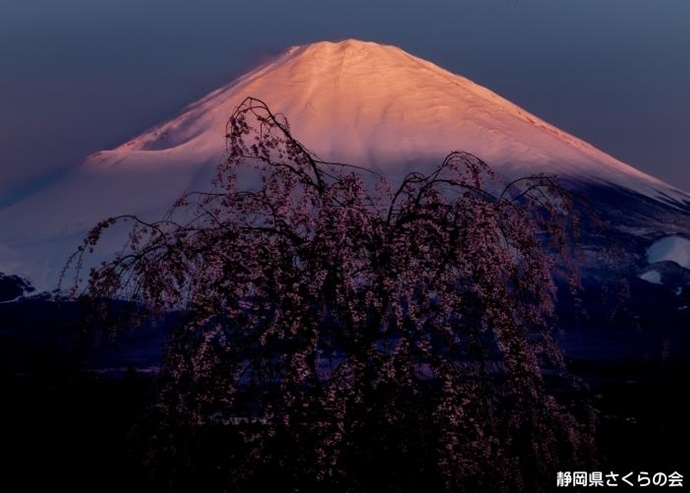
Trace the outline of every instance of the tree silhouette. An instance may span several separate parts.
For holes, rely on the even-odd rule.
[[[321,161],[292,136],[287,120],[256,99],[248,98],[236,109],[227,126],[228,160],[219,167],[212,192],[187,194],[177,202],[167,218],[152,224],[131,216],[107,219],[94,228],[70,262],[77,280],[84,256],[95,249],[103,232],[121,221],[133,221],[128,244],[115,258],[91,270],[83,294],[97,307],[103,299],[126,298],[154,313],[180,311],[180,324],[170,337],[148,421],[141,423],[149,463],[174,491],[201,480],[218,488],[253,490],[278,479],[285,490],[362,491],[549,490],[557,471],[581,463],[591,450],[591,424],[546,391],[544,371],[563,371],[563,359],[551,331],[557,277],[574,287],[578,284],[572,242],[579,220],[571,197],[549,176],[531,176],[505,184],[476,156],[454,151],[431,174],[412,172],[396,185],[368,169]]]

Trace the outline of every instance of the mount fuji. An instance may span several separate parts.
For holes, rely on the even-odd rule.
[[[683,462],[690,410],[683,394],[690,356],[690,195],[631,167],[551,125],[483,87],[395,47],[349,40],[291,47],[281,55],[185,108],[178,116],[115,148],[95,153],[51,183],[24,195],[0,196],[0,391],[3,398],[3,444],[11,452],[9,468],[20,485],[32,480],[37,463],[51,487],[63,483],[75,491],[120,491],[134,484],[150,492],[173,488],[204,490],[206,482],[228,477],[218,466],[232,461],[239,434],[215,419],[209,428],[185,421],[178,436],[177,419],[160,413],[156,377],[164,360],[166,336],[180,324],[176,313],[113,333],[107,329],[82,332],[83,305],[54,293],[66,261],[96,222],[115,215],[134,214],[149,220],[160,219],[185,191],[208,190],[218,165],[226,159],[226,122],[246,97],[258,98],[289,120],[291,134],[322,160],[349,163],[374,169],[394,183],[413,169],[426,173],[437,168],[451,151],[474,153],[505,179],[542,173],[557,175],[561,184],[584,198],[605,229],[583,230],[583,290],[573,297],[567,289],[557,302],[556,334],[572,373],[585,382],[574,393],[558,372],[545,368],[544,384],[566,409],[580,409],[597,416],[597,462],[608,471],[654,470],[686,477],[687,461]],[[400,413],[401,419],[361,450],[392,451],[390,464],[404,458],[394,469],[370,467],[367,457],[354,460],[385,478],[410,463],[397,449],[396,425],[426,422]],[[497,442],[505,436],[500,430],[478,449],[474,436],[489,429],[470,424],[467,444],[459,444],[458,450],[478,452],[493,464],[504,465]],[[166,442],[176,455],[147,455],[156,470],[145,470],[139,453],[155,451],[151,437],[160,430],[151,424],[162,416]],[[121,250],[128,230],[117,228],[102,239],[94,263]],[[250,411],[276,386],[237,394]],[[600,254],[612,242],[626,257],[612,268]],[[551,419],[536,407],[526,422],[547,430]],[[630,288],[624,303],[607,297],[610,286]],[[172,481],[165,464],[179,465],[182,459],[187,464]],[[108,300],[117,318],[125,307],[120,300]],[[383,408],[394,393],[379,386]],[[418,402],[401,395],[391,403]],[[523,442],[512,438],[509,446],[517,451]],[[517,492],[522,482],[502,485]],[[311,408],[298,416],[320,416]],[[74,358],[85,359],[75,374]],[[197,409],[214,409],[201,399]],[[500,359],[488,365],[501,371]],[[250,431],[264,429],[252,420]],[[549,431],[548,442],[562,436]],[[295,476],[284,475],[293,486]]]
[[[674,279],[676,289],[690,278],[674,258],[690,254],[684,235],[690,233],[690,195],[633,168],[545,122],[482,86],[391,46],[353,40],[325,42],[289,48],[283,54],[186,107],[178,117],[157,126],[114,149],[96,152],[57,181],[24,197],[16,197],[0,211],[0,273],[15,274],[29,280],[38,290],[54,290],[66,258],[75,250],[90,227],[105,217],[127,213],[158,219],[184,191],[207,189],[217,164],[224,160],[226,123],[235,108],[249,95],[265,101],[274,113],[283,113],[290,121],[292,134],[323,160],[360,165],[375,169],[394,181],[411,170],[435,168],[450,151],[459,150],[477,155],[506,179],[540,173],[558,175],[563,185],[583,193],[608,221],[612,234],[625,243],[639,277],[651,283]],[[122,238],[114,238],[111,246],[114,252]]]

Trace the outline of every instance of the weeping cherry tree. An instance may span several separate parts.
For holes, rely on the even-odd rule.
[[[220,166],[211,191],[182,196],[166,219],[150,223],[131,216],[107,219],[92,230],[69,265],[78,280],[85,257],[97,247],[104,231],[128,220],[132,225],[127,246],[114,258],[89,271],[86,285],[75,283],[74,290],[95,306],[108,299],[128,299],[139,308],[131,316],[144,317],[176,311],[179,324],[171,331],[148,418],[141,418],[147,461],[172,491],[202,480],[218,490],[254,490],[278,479],[286,491],[530,491],[550,490],[557,471],[583,462],[591,451],[592,423],[547,390],[544,374],[564,371],[563,358],[553,334],[556,280],[577,288],[575,241],[579,218],[571,196],[548,176],[530,176],[506,183],[475,155],[454,151],[430,173],[411,172],[397,184],[369,169],[322,161],[293,137],[285,117],[273,114],[262,101],[248,97],[231,116],[227,129],[228,160]]]

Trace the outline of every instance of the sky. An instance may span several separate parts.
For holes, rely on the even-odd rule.
[[[687,0],[462,0],[393,1],[259,0],[236,2],[228,0],[0,0],[0,207],[52,181],[93,152],[114,147],[180,112],[183,107],[292,45],[353,38],[395,45],[485,86],[545,120],[637,168],[690,192],[690,158],[685,148],[690,134],[690,4]]]

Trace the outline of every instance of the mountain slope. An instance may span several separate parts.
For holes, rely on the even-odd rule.
[[[0,271],[28,275],[37,287],[52,288],[67,255],[74,250],[88,228],[103,217],[130,212],[156,219],[185,190],[207,188],[213,169],[225,156],[225,125],[230,114],[246,96],[258,97],[290,120],[293,135],[323,159],[373,167],[395,180],[414,168],[437,166],[450,151],[463,150],[477,155],[508,178],[542,172],[559,175],[572,186],[603,188],[612,187],[636,197],[641,197],[674,216],[668,223],[681,222],[674,214],[684,214],[690,196],[615,159],[584,142],[552,126],[483,87],[392,46],[349,40],[338,43],[325,42],[290,48],[284,54],[187,107],[177,118],[159,125],[115,149],[94,154],[80,166],[49,187],[0,211]],[[665,233],[656,216],[648,221],[656,235]],[[123,237],[115,235],[111,242],[113,249]]]

